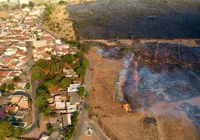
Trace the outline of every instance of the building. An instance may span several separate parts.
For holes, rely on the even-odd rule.
[[[62,115],[63,125],[63,127],[67,127],[67,126],[71,125],[71,114],[64,114],[66,115]]]
[[[15,114],[15,118],[18,119],[23,120],[25,116],[27,113],[26,111],[19,111]]]
[[[77,111],[77,105],[75,104],[76,105],[71,105],[70,102],[65,103],[67,104],[67,113],[72,113]]]
[[[68,93],[73,92],[78,92],[78,88],[82,85],[79,83],[75,84],[70,84],[68,88]]]
[[[73,105],[78,105],[80,101],[80,98],[77,92],[71,92],[70,94],[69,92],[70,99],[70,103]]]

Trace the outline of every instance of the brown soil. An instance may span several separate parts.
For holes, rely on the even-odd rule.
[[[8,18],[11,13],[17,13],[21,11],[19,10],[8,10],[4,11],[0,11],[0,18]]]
[[[93,110],[91,112],[92,119],[99,115],[99,121],[102,126],[111,138],[111,139],[124,140],[169,140],[195,140],[199,139],[198,135],[195,128],[184,112],[182,113],[181,117],[177,116],[174,116],[167,111],[163,111],[168,104],[164,103],[155,108],[162,112],[158,115],[151,114],[151,110],[138,113],[130,113],[126,112],[121,106],[117,100],[113,100],[114,94],[114,85],[118,75],[119,71],[121,70],[122,62],[121,60],[110,60],[102,58],[96,54],[96,49],[94,48],[89,51],[88,57],[89,56],[93,63],[92,82],[90,91],[90,95],[88,103],[93,106]],[[157,125],[145,125],[142,120],[146,116],[155,117],[157,121]],[[174,107],[173,103],[170,107]],[[98,120],[97,118],[94,120]]]

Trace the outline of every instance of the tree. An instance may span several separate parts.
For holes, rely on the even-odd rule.
[[[14,76],[13,80],[14,82],[18,82],[22,80],[21,79],[19,76]]]
[[[31,7],[31,9],[34,5],[34,3],[33,2],[29,2],[29,7]]]
[[[51,79],[47,81],[43,84],[48,87],[52,87],[55,86],[56,82],[56,80],[55,79]]]
[[[68,4],[66,2],[61,0],[60,2],[59,0],[59,5],[63,5]]]
[[[63,77],[59,74],[54,78],[56,81],[56,82],[60,81],[62,78]]]
[[[52,112],[51,108],[47,107],[49,108],[45,109],[44,114],[47,116],[51,114]]]
[[[85,68],[80,67],[80,68],[77,69],[76,72],[79,76],[80,77],[82,77],[80,78],[84,77],[86,71]]]
[[[30,89],[30,83],[28,83],[25,85],[25,89],[28,90]]]
[[[57,67],[56,63],[52,63],[51,65],[51,69],[50,67],[51,71],[56,72],[54,71],[58,71],[58,67]]]
[[[46,125],[47,131],[50,135],[51,134],[53,130],[51,123],[47,123]]]
[[[26,4],[22,4],[21,6],[23,9],[29,5]]]
[[[62,60],[68,63],[71,63],[71,60],[69,55],[66,55],[62,57]]]
[[[88,60],[87,59],[83,59],[81,62],[81,64],[83,67],[87,67],[89,64]]]
[[[5,82],[4,84],[3,84],[0,86],[0,90],[5,91],[7,86]]]
[[[14,127],[14,132],[13,136],[14,138],[18,138],[19,136],[23,134],[24,130],[23,132],[23,129],[16,127],[15,129]]]
[[[45,77],[45,73],[43,72],[41,67],[37,66],[35,66],[31,68],[31,76],[33,80],[37,80],[41,79]]]
[[[62,88],[67,88],[73,81],[72,82],[71,78],[65,78],[63,79],[62,79],[61,83],[60,83]]]
[[[85,88],[83,87],[79,87],[78,90],[78,94],[79,96],[83,96],[85,91]]]
[[[64,56],[63,55],[62,60],[70,64],[75,60],[75,59],[74,55],[70,54],[68,54]]]
[[[36,101],[36,105],[40,108],[46,107],[47,105],[47,103],[45,97],[43,95],[39,95],[38,97],[37,95]]]
[[[14,84],[9,84],[8,83],[7,88],[9,91],[11,90],[14,90],[15,88],[14,89]]]
[[[14,130],[13,126],[10,122],[6,121],[0,121],[0,138],[3,139],[7,138],[8,137],[12,137],[13,135]]]
[[[80,57],[79,58],[84,56],[84,53],[82,52],[77,52],[76,55],[76,57]]]
[[[43,59],[39,59],[39,60],[35,62],[35,66],[40,66],[38,67],[44,68],[48,66],[48,61],[47,61]]]

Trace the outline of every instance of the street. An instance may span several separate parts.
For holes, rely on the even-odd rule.
[[[36,101],[36,91],[38,84],[37,86],[37,81],[33,81],[31,78],[31,75],[30,77],[30,83],[31,87],[29,96],[30,94],[32,101],[32,115],[33,113],[32,118],[33,116],[32,120],[32,124],[29,127],[25,129],[25,133],[23,134],[27,134],[30,133],[35,129],[37,128],[37,124],[40,119],[40,115],[36,106],[35,99]],[[27,42],[27,56],[29,59],[28,67],[30,67],[27,70],[27,72],[30,76],[31,74],[30,75],[30,70],[34,63],[32,49],[32,42]]]
[[[92,128],[93,132],[91,136],[92,137],[96,136],[100,138],[102,140],[107,140],[109,139],[103,131],[97,124],[97,123],[89,119],[88,113],[84,108],[81,114],[80,112],[79,119],[80,117],[77,128],[75,131],[75,134],[72,139],[74,140],[78,140],[80,137],[81,136],[85,135],[85,133],[88,127]],[[86,55],[85,54],[85,59],[86,57],[89,63],[85,77],[85,92],[88,93],[89,93],[90,86],[91,84],[92,68],[92,62],[88,56]],[[87,104],[87,100],[85,97],[82,102]]]

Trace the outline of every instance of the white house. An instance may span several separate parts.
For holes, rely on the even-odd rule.
[[[10,55],[8,56],[12,55],[15,55],[17,51],[16,49],[12,48],[7,48],[5,52],[3,53],[6,55]]]
[[[68,88],[68,92],[77,92],[78,90],[78,88],[82,85],[79,83],[75,84],[70,84],[70,86]]]

